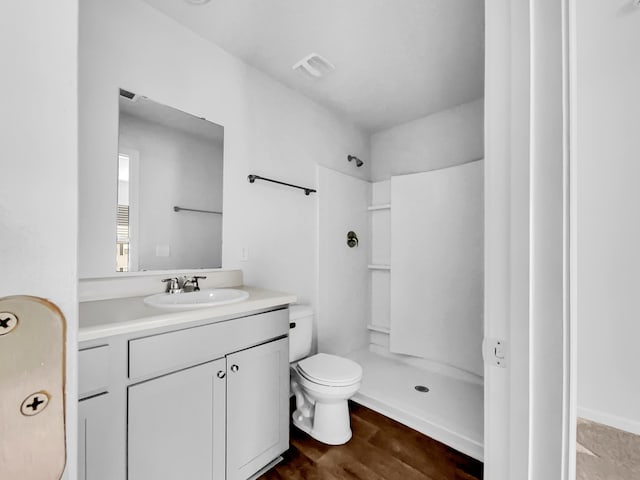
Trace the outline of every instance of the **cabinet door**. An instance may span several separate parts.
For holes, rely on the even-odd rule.
[[[113,420],[109,415],[109,394],[104,394],[80,401],[78,407],[78,480],[112,480],[115,474],[111,471],[114,466],[112,461],[114,445],[112,431],[110,427]]]
[[[201,480],[225,480],[225,359],[207,363],[128,387],[128,480],[173,480],[178,479]]]
[[[289,388],[288,337],[227,356],[227,442],[227,480],[244,480],[274,459],[288,448],[289,438]]]

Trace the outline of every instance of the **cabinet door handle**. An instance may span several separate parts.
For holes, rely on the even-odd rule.
[[[236,364],[235,364],[231,366],[231,371],[233,372],[237,372],[239,370],[239,366]]]
[[[217,372],[217,376],[218,378],[223,379],[226,375],[224,371],[221,370]]]

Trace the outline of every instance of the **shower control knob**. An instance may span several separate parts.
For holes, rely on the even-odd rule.
[[[235,373],[236,372],[239,370],[239,366],[235,364],[231,366],[231,371]]]
[[[357,247],[359,242],[357,235],[354,231],[349,231],[347,235],[347,245],[351,248]]]
[[[223,379],[226,375],[227,374],[223,371],[221,370],[217,372],[217,376],[219,379]]]

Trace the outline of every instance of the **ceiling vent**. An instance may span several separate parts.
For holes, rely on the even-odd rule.
[[[319,78],[335,69],[335,66],[324,57],[316,53],[311,53],[303,58],[292,66],[292,69],[301,71],[315,78]]]
[[[134,102],[137,100],[137,96],[135,93],[122,89],[120,89],[120,96],[121,96],[133,102]]]

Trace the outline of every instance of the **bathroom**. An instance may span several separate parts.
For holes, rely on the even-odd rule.
[[[67,316],[67,395],[73,399],[77,389],[78,302],[88,291],[75,288],[78,279],[105,278],[113,271],[113,230],[101,218],[101,212],[113,211],[114,160],[117,156],[118,89],[123,87],[225,126],[224,210],[226,218],[222,264],[227,269],[242,269],[245,283],[298,294],[300,302],[313,305],[320,329],[324,312],[320,300],[320,233],[317,209],[324,190],[319,189],[317,165],[361,181],[382,180],[374,171],[375,151],[368,135],[309,100],[248,66],[141,1],[67,1],[52,6],[44,2],[10,7],[2,32],[4,44],[13,46],[16,56],[8,65],[21,76],[8,78],[5,124],[9,154],[23,160],[6,166],[16,181],[3,185],[1,221],[11,234],[3,243],[3,292],[8,295],[29,293],[53,299]],[[485,478],[556,478],[555,474],[544,475],[573,454],[561,438],[575,438],[575,431],[561,423],[558,406],[563,389],[559,364],[568,347],[559,344],[558,323],[535,322],[530,329],[517,314],[538,311],[521,300],[529,294],[522,255],[530,249],[523,233],[532,204],[559,185],[549,185],[541,192],[534,190],[543,182],[526,183],[533,172],[515,160],[539,154],[548,137],[538,135],[534,147],[521,140],[551,124],[560,132],[553,108],[545,110],[559,98],[546,94],[550,84],[521,82],[529,75],[528,64],[544,68],[532,70],[538,81],[553,70],[557,52],[549,43],[565,37],[551,27],[555,13],[541,4],[534,17],[514,3],[512,7],[496,4],[486,5],[485,149],[492,166],[486,170],[486,247],[485,322],[491,322],[484,334],[510,341],[508,370],[485,367],[485,418]],[[596,140],[602,133],[595,122],[579,132],[578,150],[587,162],[580,181],[580,201],[598,198],[600,182],[607,180],[606,209],[593,208],[579,233],[589,241],[579,260],[594,261],[603,250],[632,259],[636,231],[619,233],[631,243],[613,245],[597,234],[600,220],[611,218],[608,212],[634,203],[621,198],[620,185],[634,178],[632,167],[621,163],[616,175],[600,169]],[[631,15],[631,2],[617,12],[585,8],[575,20],[583,29],[577,41],[601,53],[601,60],[578,64],[588,79],[605,59],[613,65],[621,58],[610,54],[614,48],[633,45],[630,32],[616,26]],[[625,370],[634,363],[622,354],[630,350],[610,341],[601,365],[614,365],[622,374],[615,378],[598,369],[601,379],[613,382],[606,390],[622,392],[614,397],[631,405],[631,411],[601,403],[597,391],[583,391],[583,412],[599,410],[632,418],[636,391],[624,387]],[[77,405],[67,402],[68,467],[64,479],[74,479]],[[599,118],[597,100],[598,84],[585,82],[575,94],[592,119]],[[263,175],[319,190],[306,198],[302,192],[246,180],[249,173]],[[588,323],[593,333],[583,351],[598,360],[602,346],[596,317]],[[630,144],[618,132],[604,130],[619,159]],[[632,292],[607,292],[612,306],[630,309]],[[593,311],[588,302],[603,301],[594,288],[577,298],[584,311]],[[347,283],[369,296],[367,258],[360,281]],[[633,328],[614,318],[619,339],[633,339]],[[481,141],[462,154],[472,161],[483,156]],[[613,42],[593,43],[605,24]],[[365,318],[361,326],[365,344],[373,335]],[[563,417],[575,419],[575,394],[572,399]],[[633,91],[627,83],[617,84],[610,93]],[[346,160],[349,153],[365,161],[361,168]],[[557,34],[527,36],[527,27]],[[536,121],[524,104],[530,93]],[[76,243],[76,237],[94,235],[93,241]],[[580,388],[601,385],[594,377]],[[25,196],[24,184],[39,194]],[[24,108],[27,97],[36,108]],[[545,212],[545,201],[535,213]],[[364,212],[367,219],[379,214]],[[104,284],[119,283],[111,277]]]
[[[118,97],[119,88],[224,126],[224,157],[222,202],[209,202],[212,210],[223,210],[221,251],[222,268],[242,270],[245,284],[298,295],[298,303],[311,305],[315,314],[314,345],[318,351],[349,357],[363,366],[365,378],[361,395],[355,399],[482,462],[483,423],[482,358],[482,194],[484,51],[484,9],[482,1],[410,3],[400,9],[389,3],[365,11],[331,5],[308,7],[303,11],[309,18],[281,40],[276,36],[296,14],[286,3],[264,11],[254,1],[251,14],[213,3],[119,1],[106,3],[92,0],[80,4],[80,180],[79,267],[81,300],[100,299],[96,279],[113,275],[114,159],[129,145],[122,110],[137,104]],[[404,318],[421,311],[422,290],[450,298],[437,308],[450,310],[465,304],[468,311],[448,314],[470,317],[450,322],[449,332],[423,333],[440,353],[392,357],[388,344],[389,310],[414,299]],[[410,234],[394,234],[398,271],[405,269],[395,290],[410,289],[392,305],[391,270],[368,267],[372,264],[390,264],[392,228],[389,209],[367,210],[372,205],[393,203],[391,182],[418,182],[396,187],[397,201],[409,205],[427,200],[400,194],[407,189],[429,190],[429,182],[445,182],[452,192],[432,201],[461,208],[407,214],[398,205],[396,219],[407,218],[399,227]],[[455,250],[433,244],[431,256],[415,250],[414,256],[423,258],[420,269],[410,274],[412,258],[404,257],[402,237],[427,244],[429,227],[449,215],[460,215],[461,229],[450,233],[445,243],[457,237],[472,238],[471,244],[456,245]],[[337,66],[320,79],[291,67],[299,59],[316,50]],[[241,52],[262,44],[267,53],[255,56],[251,66],[220,48],[215,41]],[[271,20],[250,27],[256,38],[242,40],[237,33],[223,29],[224,24],[259,22],[268,13]],[[311,194],[262,181],[247,182],[250,173],[318,190]],[[439,279],[455,268],[461,269],[453,283],[456,293],[439,290]],[[410,64],[432,43],[442,47],[418,69]],[[172,258],[156,257],[155,263],[140,260],[140,270],[167,270],[160,261]],[[397,398],[383,399],[365,395],[367,387],[376,391],[397,391]],[[192,22],[206,14],[208,31],[222,33],[211,39]],[[209,238],[188,230],[179,234],[187,245]],[[306,40],[304,34],[315,22],[330,22],[327,28]],[[458,264],[428,268],[453,252],[460,257]],[[181,186],[163,185],[167,197],[179,198]],[[354,230],[360,243],[352,249],[346,245],[346,234]],[[370,28],[388,32],[372,44],[367,32]],[[399,95],[398,80],[412,76],[405,95]],[[369,83],[378,90],[356,97],[356,92]],[[157,191],[155,209],[170,211]],[[432,181],[420,174],[433,170],[444,177]],[[193,208],[199,199],[181,200],[174,204]],[[396,326],[396,332],[408,332],[410,340],[412,328],[407,324]],[[299,94],[277,80],[280,76],[293,83]],[[395,43],[391,42],[401,24],[405,32]],[[337,36],[344,24],[350,24],[349,34]],[[418,228],[415,218],[433,215]],[[175,239],[169,248],[174,256],[179,249]],[[194,264],[168,264],[184,270]],[[371,101],[396,95],[396,101]],[[399,363],[400,357],[414,361],[413,365]],[[271,55],[274,66],[264,65],[260,67]],[[369,380],[388,372],[369,387]],[[388,383],[404,376],[404,384]],[[471,353],[446,355],[446,350]],[[219,267],[215,260],[204,267]]]
[[[399,11],[391,4],[370,10],[368,20],[354,8],[342,13],[343,18],[303,45],[286,48],[287,39],[270,43],[264,58],[276,51],[282,52],[274,62],[293,59],[279,75],[294,77],[299,88],[336,89],[333,101],[341,106],[334,112],[280,83],[184,27],[158,9],[176,8],[172,16],[186,15],[190,22],[213,6],[129,1],[108,2],[88,1],[80,5],[80,191],[79,256],[80,296],[93,279],[113,275],[113,230],[114,160],[118,154],[118,92],[120,88],[224,126],[224,154],[222,268],[242,270],[245,284],[296,294],[300,303],[312,305],[315,314],[314,337],[319,351],[347,356],[369,346],[369,335],[385,335],[366,328],[385,328],[384,312],[372,320],[373,312],[390,310],[389,270],[368,269],[368,264],[389,263],[390,251],[375,253],[376,243],[391,235],[389,210],[368,211],[369,205],[390,203],[391,178],[470,163],[473,179],[443,179],[444,183],[472,181],[476,197],[460,196],[482,205],[484,16],[482,1],[436,2],[426,6],[414,1]],[[460,264],[463,276],[475,271],[474,283],[462,294],[476,297],[469,341],[458,349],[473,351],[473,372],[431,361],[427,366],[436,369],[434,378],[420,374],[422,364],[407,367],[407,398],[415,407],[454,424],[419,419],[420,414],[390,402],[397,419],[425,433],[434,433],[465,453],[482,461],[482,285],[482,209],[468,213],[474,216],[475,231],[457,232],[462,236],[473,235],[475,251],[470,265]],[[401,98],[384,112],[367,96],[355,97],[355,92],[382,69],[372,64],[387,38],[381,38],[355,66],[344,65],[360,50],[364,51],[369,27],[384,28],[383,19],[394,14],[396,24],[414,29],[405,38],[414,40],[417,32],[425,31],[416,44],[435,42],[449,46],[415,72],[411,88],[420,93],[424,107],[415,107],[415,98]],[[290,68],[298,58],[317,50],[339,66],[320,80]],[[258,22],[263,13],[255,3],[252,15],[221,7],[208,16],[212,31],[221,30],[222,22]],[[257,45],[284,26],[293,14],[272,13],[271,30],[255,28]],[[363,38],[343,56],[338,56],[344,41],[329,39],[347,21],[351,26],[348,38]],[[319,190],[307,196],[298,190],[258,181],[248,183],[249,173]],[[405,69],[379,81],[378,91],[393,93]],[[330,5],[305,12],[314,19],[335,17]],[[346,233],[355,229],[360,244],[352,249],[346,246]],[[310,24],[302,24],[286,38],[302,37]],[[469,404],[447,411],[457,398],[467,399]],[[392,70],[394,59],[389,55],[383,59],[387,71]],[[221,40],[241,49],[237,36]],[[184,240],[197,242],[201,235],[186,233]],[[417,384],[432,389],[426,394],[413,389]],[[394,46],[396,54],[408,45],[400,41]],[[447,79],[432,74],[428,71],[447,72]],[[469,193],[469,185],[461,184],[457,190]],[[354,79],[354,72],[372,72]],[[347,160],[352,154],[363,163]],[[437,257],[425,258],[425,263],[437,261]],[[378,399],[360,400],[369,405]],[[442,83],[456,84],[443,90]],[[400,227],[411,230],[412,222]],[[414,87],[428,81],[428,87]],[[424,31],[425,21],[433,24]],[[436,101],[432,92],[441,92]]]

